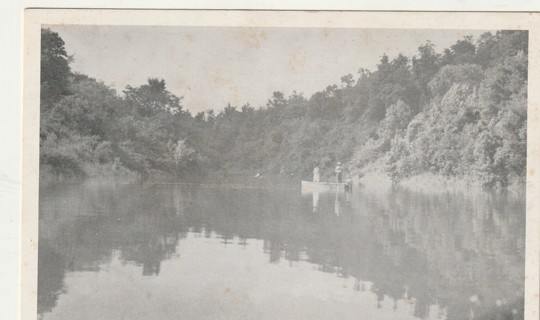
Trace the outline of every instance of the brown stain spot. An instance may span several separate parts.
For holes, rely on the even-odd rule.
[[[371,42],[372,38],[372,35],[369,30],[365,29],[363,30],[362,31],[362,37],[364,41],[364,42],[368,43]]]
[[[529,176],[534,176],[535,175],[535,171],[532,167],[530,170],[529,168]]]
[[[152,298],[152,294],[150,292],[146,292],[145,297],[148,301],[149,300]]]
[[[231,291],[229,287],[227,287],[224,291],[225,294],[232,292]]]
[[[188,32],[188,33],[185,34],[185,37],[188,42],[194,42],[194,37],[193,33]]]
[[[293,71],[297,71],[304,68],[306,61],[306,52],[303,50],[296,50],[289,59],[288,64],[289,68]]]
[[[192,56],[192,54],[191,50],[185,50],[181,53],[183,54],[185,58],[188,58]]]
[[[322,31],[323,35],[325,38],[329,37],[330,33],[329,28],[323,28]]]
[[[124,40],[128,42],[131,42],[132,40],[132,36],[129,32],[125,32],[123,35]]]
[[[235,91],[235,88],[232,86],[233,82],[232,78],[225,72],[221,69],[217,69],[216,71],[215,69],[212,75],[212,82],[218,86],[227,86],[229,87],[229,91]],[[234,99],[235,98],[231,96],[235,94],[231,92],[230,95],[231,103]]]
[[[251,27],[249,28],[244,28],[241,30],[239,34],[239,38],[243,41],[244,45],[248,48],[254,49],[258,49],[262,46],[262,42],[264,42],[268,37],[268,36],[265,31],[261,31]]]

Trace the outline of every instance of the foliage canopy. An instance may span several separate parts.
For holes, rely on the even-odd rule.
[[[197,179],[209,172],[261,172],[309,177],[315,162],[328,177],[337,161],[347,162],[350,175],[381,169],[396,181],[425,172],[475,180],[487,187],[504,187],[524,180],[526,164],[528,37],[525,31],[501,31],[483,34],[477,41],[468,36],[438,54],[434,43],[426,42],[412,58],[400,54],[393,59],[383,54],[375,71],[360,69],[357,76],[350,74],[342,76],[340,84],[330,85],[307,98],[297,91],[288,96],[281,92],[274,92],[265,106],[256,109],[247,103],[240,107],[229,105],[192,115],[182,106],[182,99],[167,90],[165,80],[152,78],[139,87],[126,86],[122,96],[98,80],[70,71],[70,58],[59,35],[47,29],[42,29],[41,76],[41,163],[43,171],[54,176],[79,177],[98,175],[133,175],[163,179]]]

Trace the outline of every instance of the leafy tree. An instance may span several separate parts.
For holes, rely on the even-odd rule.
[[[428,40],[425,45],[419,47],[418,49],[419,55],[412,58],[412,72],[416,80],[422,93],[422,103],[426,103],[428,99],[429,93],[427,85],[435,75],[439,71],[441,58],[439,54],[435,52],[435,45]]]
[[[469,35],[458,41],[448,49],[444,50],[441,62],[442,65],[446,65],[453,64],[451,65],[471,64],[475,62],[476,54],[476,47],[473,42],[473,38]]]
[[[61,37],[56,32],[43,28],[41,31],[41,53],[40,76],[41,90],[40,94],[43,107],[47,107],[52,103],[58,100],[61,96],[69,94],[69,84],[71,73],[70,63],[72,59],[67,53],[65,49],[65,44]]]
[[[498,31],[494,34],[488,32],[481,35],[477,42],[476,63],[484,67],[484,68],[496,66],[504,61],[508,57],[516,56],[519,52],[523,52],[526,56],[528,53],[528,31],[524,31],[502,30],[503,31]]]
[[[274,91],[271,99],[268,99],[268,101],[266,105],[268,109],[275,108],[281,108],[286,105],[286,101],[283,93],[279,91]]]
[[[441,68],[440,70],[432,79],[428,84],[430,90],[432,95],[440,97],[444,96],[454,84],[463,83],[472,84],[470,85],[478,86],[483,77],[484,73],[480,67],[476,65],[449,65]]]
[[[183,111],[181,104],[182,97],[177,97],[166,90],[165,79],[149,78],[148,83],[137,88],[127,86],[124,92],[126,102],[132,106],[141,116],[150,116],[162,111],[166,111],[172,114],[182,113]]]
[[[343,86],[347,87],[351,87],[353,86],[355,81],[353,76],[352,74],[348,74],[346,75],[341,77],[341,82]]]
[[[378,132],[381,138],[391,140],[397,135],[403,135],[404,131],[407,127],[414,115],[413,110],[406,104],[400,100],[398,102],[392,105],[387,109],[385,118],[381,121]]]

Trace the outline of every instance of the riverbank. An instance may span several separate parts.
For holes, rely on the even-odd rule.
[[[375,190],[387,190],[388,188],[397,187],[404,188],[416,192],[427,194],[437,194],[453,192],[507,192],[518,195],[523,194],[526,190],[526,183],[515,183],[506,188],[495,188],[487,189],[479,182],[471,179],[467,179],[456,177],[449,177],[427,173],[416,175],[399,182],[395,182],[386,174],[380,171],[369,171],[356,181],[356,183]]]
[[[85,181],[95,181],[121,183],[137,183],[142,181],[141,175],[124,167],[119,166],[115,168],[108,164],[106,165],[89,165],[84,167],[84,175],[70,175],[59,172],[57,172],[47,165],[40,165],[39,172],[39,185],[42,187],[60,184],[79,183]]]
[[[163,172],[157,171],[152,171],[144,175],[130,170],[124,167],[120,167],[114,168],[109,165],[85,167],[85,175],[76,176],[63,174],[54,172],[50,167],[45,165],[40,167],[40,186],[44,187],[62,184],[85,183],[89,183],[142,184],[192,184],[242,186],[250,188],[289,188],[295,182],[300,182],[300,178],[292,174],[268,174],[254,170],[246,171],[236,171],[232,172],[224,170],[218,170],[207,172],[203,174],[197,174],[177,176]]]
[[[299,183],[302,177],[289,174],[269,174],[252,171],[246,171],[230,172],[218,170],[201,175],[177,177],[158,171],[143,176],[138,173],[122,167],[114,168],[104,165],[85,168],[86,176],[68,176],[54,173],[48,166],[40,166],[40,186],[44,187],[59,184],[66,184],[86,182],[93,183],[111,183],[130,184],[147,183],[151,184],[170,183],[231,185],[261,188],[277,188],[290,185],[295,182]],[[526,192],[525,183],[515,183],[506,188],[486,189],[480,182],[469,179],[450,177],[426,173],[410,177],[398,182],[393,181],[380,167],[372,166],[359,172],[350,172],[355,186],[366,187],[371,190],[383,192],[391,188],[404,188],[408,190],[425,194],[438,194],[452,192],[510,192],[518,195]]]

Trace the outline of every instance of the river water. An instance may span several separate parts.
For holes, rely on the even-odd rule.
[[[525,200],[514,195],[464,191],[428,195],[397,188],[374,190],[360,187],[349,193],[300,194],[299,186],[272,190],[251,188],[210,186],[82,184],[41,188],[40,193],[39,234],[38,315],[40,319],[160,319],[467,319],[523,319],[525,223]]]

